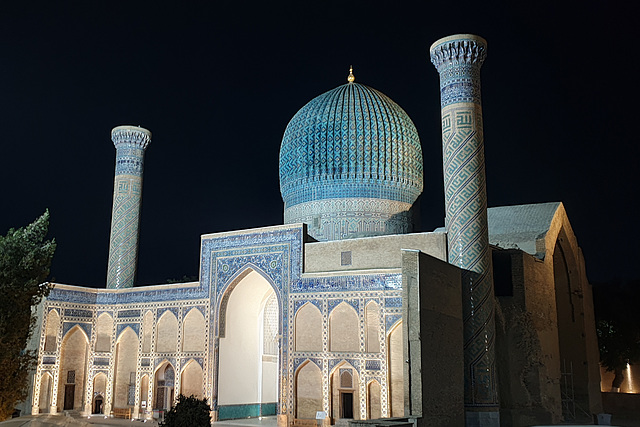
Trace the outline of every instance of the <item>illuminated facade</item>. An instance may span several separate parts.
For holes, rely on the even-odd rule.
[[[576,400],[593,412],[599,412],[599,380],[590,290],[581,253],[561,202],[486,209],[478,68],[486,53],[486,42],[475,36],[461,35],[437,41],[431,51],[441,77],[444,164],[447,201],[446,228],[432,232],[413,232],[411,207],[422,191],[422,155],[417,132],[406,112],[382,93],[354,81],[352,73],[346,84],[313,99],[297,113],[286,128],[280,152],[280,182],[284,205],[285,225],[202,235],[199,282],[135,287],[110,272],[126,270],[110,255],[107,290],[57,284],[39,310],[40,322],[34,345],[40,354],[28,404],[32,413],[72,411],[84,414],[111,412],[135,418],[152,417],[154,409],[169,409],[179,393],[209,398],[216,420],[276,414],[280,425],[326,412],[325,425],[344,419],[360,420],[391,417],[437,418],[444,425],[526,425],[531,422],[557,422],[563,417],[560,360],[572,360],[576,367]],[[151,133],[138,127],[117,127],[114,136],[125,130],[127,141],[142,137],[144,147],[125,157],[116,137],[117,156],[111,253],[136,254],[117,233],[137,236],[136,214],[116,206],[139,207],[139,194],[130,200],[120,196],[121,167],[133,167],[130,189],[142,182],[142,157]],[[126,211],[124,226],[116,218],[119,211]]]

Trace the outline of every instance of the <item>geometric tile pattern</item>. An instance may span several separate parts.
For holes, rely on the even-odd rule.
[[[411,204],[403,202],[372,197],[367,198],[322,199],[301,203],[284,210],[284,222],[288,224],[297,223],[308,223],[308,234],[320,241],[339,240],[350,237],[362,237],[391,234],[405,234],[412,231],[412,225]]]
[[[462,269],[465,373],[465,406],[470,407],[495,407],[498,403],[495,369],[495,329],[492,268],[488,239],[486,185],[482,115],[480,91],[480,68],[486,56],[486,42],[480,37],[468,35],[458,35],[439,40],[431,48],[431,60],[440,74],[444,181],[445,187],[446,223],[450,263]]]
[[[280,186],[285,208],[285,224],[301,219],[310,226],[310,234],[321,240],[341,239],[370,228],[383,228],[376,234],[392,234],[398,231],[384,229],[384,222],[394,215],[407,211],[423,190],[423,162],[420,142],[414,125],[404,110],[388,97],[376,90],[361,84],[350,82],[316,97],[299,110],[289,123],[283,137],[280,153]],[[363,217],[362,203],[350,204],[350,200],[377,199],[401,204],[387,203],[383,210],[372,210],[381,218],[374,219]],[[337,213],[337,232],[313,234],[321,228],[322,216]],[[306,205],[312,212],[289,213],[296,205],[327,200],[336,200],[330,209],[319,210],[323,204]],[[400,216],[404,229],[410,229],[410,215]]]
[[[107,288],[114,289],[133,287],[136,273],[142,184],[143,162],[144,153],[152,134],[145,129],[132,126],[120,126],[112,129],[112,139],[116,148],[116,162],[109,256],[107,279]]]

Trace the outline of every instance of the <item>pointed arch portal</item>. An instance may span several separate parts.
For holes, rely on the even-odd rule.
[[[224,298],[225,302],[220,312],[219,323],[224,330],[219,342],[218,391],[219,420],[228,419],[275,415],[278,399],[278,391],[280,310],[277,297],[270,283],[256,271],[252,270],[247,274],[241,276],[238,282],[230,286]]]

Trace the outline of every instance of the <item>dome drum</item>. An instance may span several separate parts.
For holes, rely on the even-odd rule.
[[[308,234],[317,240],[324,241],[341,240],[347,238],[352,238],[394,234],[405,234],[413,231],[413,217],[411,209],[412,204],[382,199],[368,198],[350,199],[325,199],[298,204],[290,208],[285,209],[284,216],[285,224],[306,223]]]

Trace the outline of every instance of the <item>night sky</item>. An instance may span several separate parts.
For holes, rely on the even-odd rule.
[[[278,155],[284,129],[293,115],[312,98],[345,83],[351,63],[357,81],[379,90],[399,104],[416,124],[423,146],[425,188],[421,200],[421,229],[428,232],[444,224],[444,211],[438,75],[427,54],[432,42],[455,33],[475,33],[488,40],[488,56],[482,70],[482,86],[489,206],[563,201],[585,257],[590,282],[638,277],[639,147],[637,106],[639,71],[636,13],[612,2],[576,3],[576,8],[561,8],[561,2],[509,2],[492,8],[483,2],[394,2],[188,2],[138,4],[130,2],[41,2],[15,1],[0,4],[0,98],[2,207],[0,211],[0,233],[28,224],[48,207],[51,213],[50,235],[59,243],[50,274],[56,282],[95,287],[105,287],[112,202],[115,150],[109,136],[112,127],[127,124],[144,126],[154,134],[145,158],[138,284],[154,284],[198,274],[200,234],[281,224],[283,208],[278,179]]]

